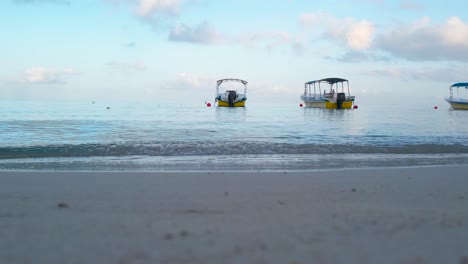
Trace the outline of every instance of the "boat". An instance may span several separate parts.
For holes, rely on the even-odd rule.
[[[247,99],[246,95],[247,87],[248,82],[244,80],[231,78],[229,79],[222,79],[217,81],[215,104],[217,101],[218,107],[244,107]],[[221,85],[227,83],[240,83],[243,87],[243,93],[239,93],[237,90],[232,88],[220,91],[221,89]],[[230,86],[229,84],[225,86]]]
[[[354,103],[355,97],[350,95],[349,86],[349,81],[345,79],[339,78],[326,78],[321,80],[310,81],[305,83],[305,88],[304,93],[301,97],[301,99],[304,103],[306,107],[318,108],[335,109],[351,109]]]
[[[451,105],[452,110],[453,109],[461,109],[468,110],[468,98],[467,93],[468,87],[468,83],[455,83],[449,87],[450,91],[450,97],[444,99]],[[460,88],[464,89],[464,96],[460,96],[460,92],[459,90]],[[454,88],[456,88],[456,96],[455,98],[454,92]]]

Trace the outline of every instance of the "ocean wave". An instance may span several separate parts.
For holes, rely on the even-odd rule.
[[[270,154],[274,155],[303,154],[468,154],[468,146],[461,144],[416,144],[394,145],[369,145],[347,144],[322,144],[318,143],[306,144],[273,143],[263,142],[226,142],[208,141],[198,142],[156,142],[138,143],[132,142],[105,144],[77,144],[22,146],[0,147],[0,159],[44,158],[63,157],[112,157],[135,156],[198,156],[221,155],[257,155]]]

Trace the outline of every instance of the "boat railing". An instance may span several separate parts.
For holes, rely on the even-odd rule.
[[[302,100],[311,101],[316,101],[321,100],[324,98],[319,94],[309,94],[307,95],[302,95],[301,98]]]
[[[452,97],[454,98],[449,98],[451,102],[452,101],[455,102],[468,103],[468,99],[460,97]]]

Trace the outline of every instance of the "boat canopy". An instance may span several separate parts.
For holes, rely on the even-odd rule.
[[[468,83],[466,82],[464,83],[456,83],[450,86],[453,87],[468,87]]]
[[[217,84],[218,86],[225,82],[229,82],[231,81],[235,82],[239,82],[243,84],[243,85],[247,85],[248,83],[247,81],[239,79],[231,78],[227,78],[229,79],[222,79],[217,81]]]
[[[336,83],[343,82],[348,82],[348,80],[340,78],[326,78],[324,79],[316,80],[305,83],[307,85],[309,85],[321,82],[326,82],[332,85]]]
[[[221,79],[217,81],[216,92],[216,96],[218,96],[221,85],[222,84],[226,82],[234,82],[241,83],[243,85],[244,89],[244,97],[246,94],[247,90],[247,86],[248,82],[244,80],[240,79],[232,78],[228,78],[226,79]]]
[[[352,96],[350,95],[349,86],[349,81],[345,79],[339,78],[325,78],[323,79],[306,82],[305,85],[304,96],[317,96],[317,87],[318,89],[318,94],[322,94],[322,90],[321,85],[322,87],[325,83],[326,84],[330,86],[330,91],[328,95],[334,94],[334,90],[333,87],[335,87],[337,92],[338,92],[339,88],[341,88],[341,92],[345,94],[345,87],[347,90],[348,96]],[[326,91],[324,88],[324,95]],[[313,89],[313,94],[312,91],[312,87]]]
[[[456,92],[456,95],[458,99],[463,98],[468,98],[468,93],[467,95],[468,87],[468,82],[464,82],[462,83],[456,83],[450,86],[449,89],[450,91],[450,95],[449,99],[452,100],[455,98],[454,93]],[[458,88],[465,88],[465,94],[464,96],[460,96],[460,89]],[[455,90],[456,87],[456,91],[453,91]],[[463,99],[465,100],[467,99]]]

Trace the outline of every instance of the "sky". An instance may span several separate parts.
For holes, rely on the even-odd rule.
[[[238,78],[249,81],[247,96],[249,102],[274,102],[297,103],[307,81],[331,77],[345,78],[350,81],[351,93],[359,100],[382,100],[401,97],[409,98],[420,97],[436,101],[448,96],[448,86],[457,82],[468,81],[468,17],[466,0],[440,1],[396,0],[330,0],[324,1],[298,0],[2,0],[0,22],[0,98],[18,100],[121,100],[188,103],[213,101],[217,79]]]

